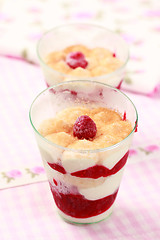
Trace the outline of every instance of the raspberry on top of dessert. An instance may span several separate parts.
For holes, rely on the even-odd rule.
[[[123,120],[123,117],[117,112],[108,108],[97,107],[97,108],[90,109],[86,107],[71,107],[63,110],[58,113],[55,117],[56,118],[44,120],[41,124],[39,128],[39,133],[47,139],[52,142],[61,146],[70,148],[75,149],[98,149],[108,147],[115,144],[119,142],[128,136],[131,132],[133,128],[131,124],[127,119]]]
[[[104,75],[112,72],[121,67],[123,63],[117,58],[116,53],[113,53],[107,49],[99,47],[92,48],[92,49],[82,45],[74,45],[72,46],[66,47],[66,48],[60,51],[55,51],[50,53],[46,58],[46,64],[52,68],[58,71],[68,75],[77,76],[92,77]]]

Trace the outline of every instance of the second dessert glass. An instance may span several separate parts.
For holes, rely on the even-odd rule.
[[[41,68],[42,68],[47,86],[51,86],[58,83],[68,80],[72,80],[82,79],[95,81],[102,82],[117,88],[120,88],[122,82],[124,77],[125,72],[125,68],[128,61],[128,47],[125,41],[117,34],[103,27],[96,25],[92,24],[78,23],[74,23],[72,24],[68,24],[59,26],[54,28],[48,32],[43,35],[38,44],[37,48],[37,52]],[[119,68],[112,72],[107,74],[103,74],[103,73],[98,76],[94,77],[87,77],[82,75],[80,76],[73,76],[65,74],[60,71],[55,70],[51,67],[46,64],[46,57],[51,53],[55,51],[60,51],[67,47],[73,46],[71,45],[83,45],[89,48],[97,48],[95,47],[107,49],[114,53],[118,59],[123,63]]]
[[[70,81],[56,85],[47,89],[37,96],[30,109],[30,120],[33,127],[44,165],[47,175],[53,197],[60,215],[67,221],[75,223],[92,223],[100,221],[106,218],[112,213],[114,205],[127,159],[132,138],[137,126],[138,117],[136,109],[131,100],[124,94],[118,90],[105,84],[97,82],[78,80],[80,81]],[[49,141],[40,134],[38,130],[43,120],[54,118],[57,113],[64,109],[77,106],[90,108],[105,107],[113,109],[117,111],[124,117],[124,121],[129,120],[132,125],[133,130],[127,137],[118,143],[109,147],[98,149],[87,150],[83,149],[70,149]],[[92,174],[86,178],[84,174],[77,176],[71,173],[78,169],[80,173],[83,168],[84,161],[89,163],[88,168],[83,170],[88,171],[92,169]]]

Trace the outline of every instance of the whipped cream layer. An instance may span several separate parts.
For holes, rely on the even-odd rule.
[[[78,188],[80,194],[84,196],[86,199],[91,200],[95,200],[103,198],[112,194],[118,189],[120,184],[124,169],[124,168],[120,170],[120,171],[113,175],[106,177],[104,182],[101,184],[95,187],[85,188]]]
[[[99,154],[88,153],[85,154],[79,153],[68,151],[64,151],[61,159],[62,165],[68,173],[72,173],[77,171],[86,169],[93,166],[97,164],[99,160]]]

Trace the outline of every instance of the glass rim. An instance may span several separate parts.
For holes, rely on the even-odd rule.
[[[81,25],[95,27],[106,31],[116,36],[122,40],[125,44],[127,49],[127,55],[126,59],[121,66],[112,72],[107,74],[91,77],[87,77],[88,80],[93,80],[97,78],[97,76],[100,80],[101,78],[103,79],[104,77],[108,79],[109,78],[117,74],[123,69],[124,69],[127,64],[127,63],[129,59],[129,49],[128,45],[122,37],[115,32],[106,28],[103,26],[97,24],[81,22],[75,22],[73,23],[63,24],[56,26],[45,32],[44,33],[40,39],[38,40],[36,50],[38,58],[41,64],[46,68],[51,71],[59,74],[64,77],[68,77],[73,78],[73,76],[68,74],[66,74],[56,70],[53,68],[47,65],[42,58],[41,58],[39,49],[41,42],[44,38],[46,36],[53,31],[54,31],[60,28],[72,26]]]
[[[50,145],[65,151],[65,150],[68,151],[80,153],[95,153],[102,152],[114,149],[119,146],[130,136],[135,132],[138,122],[138,113],[136,108],[134,104],[130,98],[124,93],[118,89],[106,84],[94,81],[84,80],[71,80],[73,81],[62,82],[60,83],[47,88],[39,93],[34,99],[30,107],[29,112],[29,116],[30,122],[34,130],[42,140],[49,144],[51,144]],[[104,86],[109,88],[115,90],[129,100],[129,101],[132,105],[134,109],[136,114],[136,118],[134,126],[130,134],[122,140],[119,142],[115,144],[108,147],[103,148],[91,149],[76,149],[64,147],[55,143],[51,142],[41,135],[34,125],[32,121],[32,108],[37,99],[44,93],[50,90],[50,89],[54,89],[62,85],[74,83],[79,83],[81,82],[88,83],[92,83]]]

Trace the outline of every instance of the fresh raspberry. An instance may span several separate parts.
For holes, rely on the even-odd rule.
[[[86,115],[81,115],[83,116],[78,117],[73,127],[73,133],[74,137],[78,137],[78,139],[87,139],[87,140],[95,137],[97,130],[96,124],[95,123],[90,117]]]
[[[85,58],[84,54],[80,52],[72,52],[68,54],[66,58],[66,62],[69,67],[73,69],[77,68],[78,67],[84,68],[85,69],[87,67],[88,63]]]

